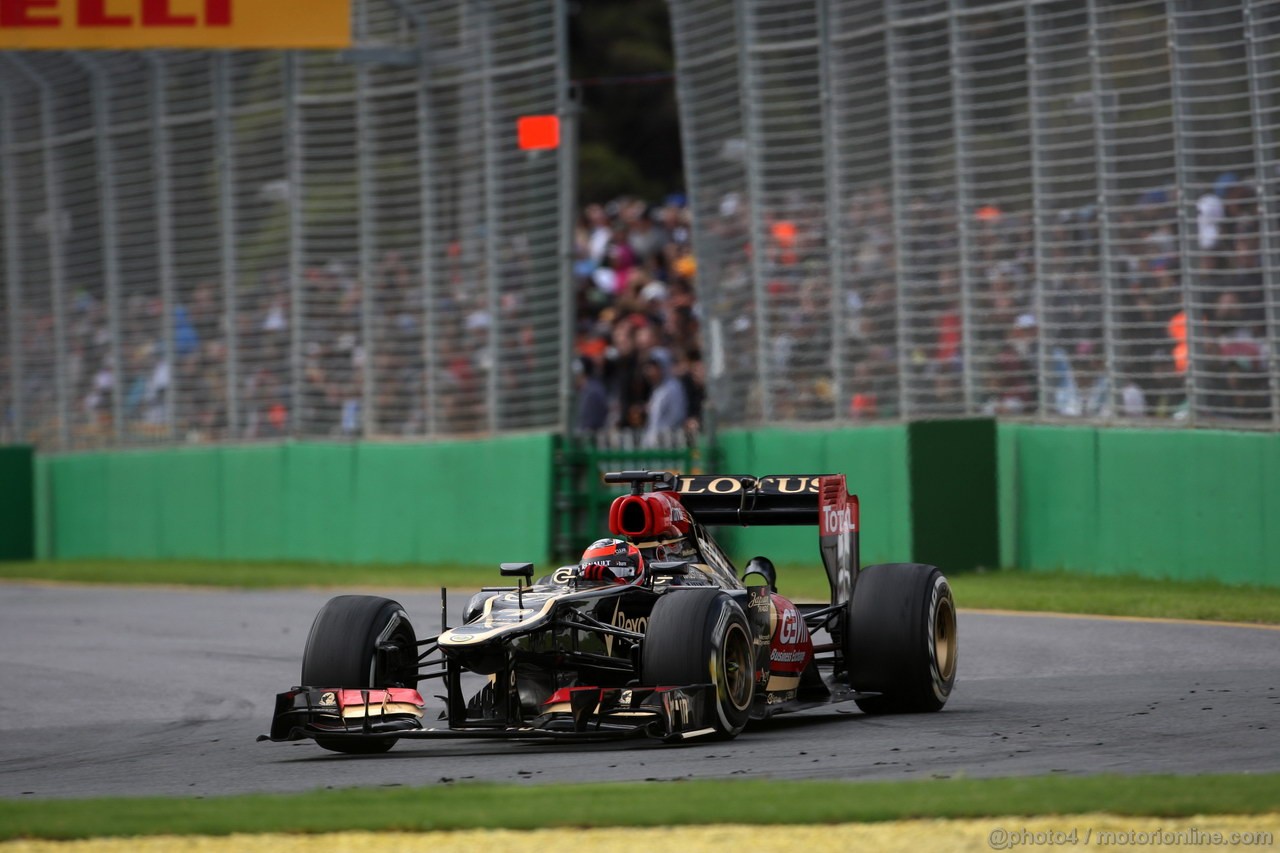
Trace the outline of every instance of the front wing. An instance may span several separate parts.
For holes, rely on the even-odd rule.
[[[417,690],[404,688],[358,689],[299,687],[278,695],[270,732],[258,740],[287,741],[319,737],[335,740],[383,739],[389,737],[412,739],[464,739],[468,738],[541,739],[592,741],[647,737],[672,742],[713,734],[714,686],[707,684],[678,687],[634,688],[579,687],[559,689],[534,717],[512,724],[499,720],[469,720],[466,725],[434,727],[423,726],[424,701]]]

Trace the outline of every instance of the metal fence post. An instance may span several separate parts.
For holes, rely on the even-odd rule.
[[[907,255],[906,238],[906,208],[908,202],[902,137],[900,129],[904,116],[899,68],[894,0],[884,0],[884,28],[889,106],[889,148],[891,160],[891,198],[894,253],[896,350],[898,369],[899,417],[905,419],[911,416],[911,403],[909,386],[910,352],[906,306],[906,278],[904,272]]]
[[[571,435],[574,425],[573,409],[574,387],[572,368],[574,331],[576,316],[576,293],[573,273],[575,244],[574,240],[577,199],[577,161],[578,103],[568,78],[568,12],[565,0],[555,0],[557,72],[557,110],[561,124],[560,146],[557,153],[560,233],[560,263],[558,269],[561,281],[559,290],[560,308],[560,402],[559,428],[565,436]]]
[[[495,433],[501,428],[500,385],[502,362],[499,346],[501,331],[499,320],[500,305],[499,240],[499,199],[498,176],[500,169],[497,145],[499,130],[495,115],[492,14],[488,0],[478,0],[477,5],[480,21],[482,81],[482,130],[484,150],[484,202],[485,238],[484,255],[488,321],[487,343],[490,361],[487,383],[486,404],[489,431]]]
[[[965,90],[965,65],[967,58],[962,48],[960,22],[961,0],[950,0],[947,14],[948,18],[952,116],[954,135],[954,150],[955,210],[958,246],[961,322],[961,337],[964,410],[965,414],[974,414],[977,408],[974,389],[977,367],[974,356],[973,312],[972,305],[975,287],[970,251],[972,237],[970,231],[970,217],[973,206],[965,171],[965,165],[968,159],[967,136],[968,103]]]
[[[831,0],[817,0],[817,22],[819,37],[819,59],[820,99],[822,114],[824,175],[827,223],[826,227],[829,273],[830,305],[832,330],[833,418],[839,421],[846,413],[845,402],[847,391],[845,363],[844,278],[846,269],[841,209],[844,195],[839,153],[839,131],[836,125],[837,86],[840,80],[834,69],[834,50],[831,43]]]
[[[220,261],[223,291],[226,352],[227,438],[236,438],[241,430],[239,398],[238,331],[237,293],[238,289],[238,264],[234,177],[235,166],[230,79],[230,59],[226,53],[216,53],[213,58],[214,113],[219,191],[219,219]]]
[[[437,303],[436,248],[436,195],[434,190],[435,170],[434,141],[433,137],[434,125],[431,109],[431,76],[429,36],[424,22],[419,24],[419,73],[417,99],[417,126],[419,157],[420,231],[419,240],[421,295],[423,314],[422,327],[424,415],[426,434],[435,435],[439,432],[437,382],[439,370],[439,347],[435,333],[435,316]]]
[[[21,442],[25,433],[23,352],[22,347],[22,281],[21,244],[18,226],[19,216],[17,191],[15,184],[17,174],[14,164],[12,148],[15,138],[13,128],[13,97],[7,94],[8,86],[0,95],[0,177],[3,181],[3,205],[6,291],[10,365],[12,440]]]
[[[690,214],[690,243],[698,262],[698,290],[700,303],[707,308],[704,324],[703,354],[707,378],[703,425],[705,433],[713,440],[722,404],[725,368],[721,343],[724,318],[719,316],[720,284],[723,266],[723,242],[717,239],[712,228],[704,228],[699,209],[704,194],[711,193],[703,176],[702,159],[698,155],[693,132],[685,128],[679,136],[689,198],[688,207]],[[681,114],[688,112],[696,101],[690,74],[676,73],[675,86]],[[690,39],[686,29],[686,16],[672,4],[671,11],[672,40],[677,57]]]
[[[755,79],[750,53],[750,7],[753,0],[737,0],[734,4],[739,61],[740,105],[746,142],[745,155],[754,310],[754,325],[756,340],[756,361],[761,404],[761,420],[771,422],[774,417],[772,378],[770,369],[765,256],[768,244],[763,217],[763,185],[759,159],[762,136],[754,103]]]
[[[1109,394],[1108,417],[1114,417],[1114,401],[1117,395],[1115,328],[1114,316],[1115,272],[1111,258],[1110,205],[1111,188],[1110,179],[1111,129],[1108,124],[1112,111],[1103,109],[1103,101],[1106,95],[1103,83],[1097,0],[1088,0],[1089,57],[1092,88],[1090,98],[1094,131],[1095,159],[1097,163],[1098,237],[1102,300],[1102,317],[1105,366]]]
[[[1037,349],[1035,372],[1036,378],[1036,415],[1042,417],[1048,415],[1047,370],[1045,298],[1047,259],[1045,249],[1044,219],[1047,214],[1042,183],[1042,159],[1041,146],[1046,142],[1041,127],[1043,117],[1039,108],[1040,66],[1038,59],[1038,7],[1033,4],[1027,6],[1025,12],[1026,45],[1025,49],[1028,79],[1028,118],[1030,135],[1033,247],[1036,276],[1033,286],[1033,302],[1039,342]]]
[[[360,284],[360,334],[362,350],[361,379],[361,434],[367,438],[376,432],[374,348],[375,272],[374,246],[375,236],[375,211],[373,195],[374,173],[374,142],[371,129],[369,96],[370,71],[368,62],[357,63],[355,78],[356,176],[357,190],[357,249]],[[367,35],[368,3],[358,3],[356,10],[356,37],[359,41]]]
[[[112,147],[109,108],[110,89],[106,70],[96,59],[77,53],[69,53],[70,58],[90,77],[93,116],[96,168],[95,173],[98,189],[100,237],[102,241],[103,272],[107,310],[108,336],[108,358],[113,379],[112,398],[112,433],[115,443],[120,444],[124,437],[124,400],[126,385],[121,356],[121,288],[114,159]]]
[[[1254,164],[1257,183],[1257,212],[1259,236],[1259,252],[1263,277],[1264,309],[1266,313],[1266,337],[1270,358],[1271,411],[1273,424],[1280,427],[1280,278],[1271,223],[1272,217],[1278,212],[1271,209],[1270,200],[1275,190],[1274,180],[1266,165],[1266,151],[1274,148],[1275,143],[1263,113],[1263,87],[1258,78],[1261,74],[1258,51],[1254,0],[1246,0],[1244,7],[1244,19],[1251,122],[1253,130]]]
[[[164,405],[166,437],[173,440],[176,430],[176,399],[179,391],[175,331],[174,262],[170,152],[166,124],[167,114],[166,99],[167,77],[164,60],[148,52],[143,54],[150,67],[150,129],[154,168],[153,199],[156,210],[156,236],[162,312],[162,344],[168,371]]]
[[[55,131],[53,95],[52,88],[39,72],[29,66],[25,59],[10,54],[9,59],[16,68],[35,85],[39,92],[40,106],[41,143],[48,236],[49,271],[52,294],[55,345],[55,397],[56,401],[59,447],[66,450],[71,445],[69,388],[67,374],[67,328],[65,306],[65,259],[63,249],[61,191],[54,139]]]
[[[417,127],[419,154],[420,232],[420,274],[423,310],[424,388],[424,413],[427,434],[434,435],[439,432],[437,379],[439,371],[439,348],[435,333],[435,314],[437,302],[436,247],[436,211],[434,137],[434,123],[431,111],[431,94],[432,72],[430,62],[430,35],[425,21],[418,19],[419,49],[419,72],[417,98]]]
[[[1167,43],[1170,57],[1170,74],[1173,122],[1173,135],[1180,274],[1186,335],[1187,363],[1185,380],[1187,423],[1194,426],[1198,405],[1196,379],[1198,352],[1195,332],[1197,325],[1192,279],[1190,244],[1193,223],[1189,221],[1187,206],[1190,201],[1188,191],[1187,158],[1183,136],[1185,129],[1182,101],[1182,67],[1178,34],[1178,3],[1174,0],[1166,0]]]
[[[290,393],[289,432],[294,437],[302,436],[305,375],[303,353],[304,291],[303,287],[304,269],[304,217],[302,129],[299,101],[301,90],[300,56],[297,51],[288,51],[284,59],[284,116],[286,175],[288,206],[288,284],[290,297],[289,336]]]
[[[432,57],[430,28],[423,14],[405,0],[387,0],[415,27],[418,73],[416,99],[416,127],[419,164],[419,279],[422,290],[423,324],[422,333],[424,430],[429,435],[435,435],[439,429],[436,413],[436,375],[438,371],[438,356],[433,324],[436,301],[434,262],[436,254],[435,220],[436,202],[433,182],[435,178],[431,106]]]

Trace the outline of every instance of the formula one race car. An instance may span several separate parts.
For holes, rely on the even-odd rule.
[[[696,737],[733,738],[751,720],[836,702],[853,701],[866,713],[924,712],[942,709],[955,683],[957,655],[956,612],[950,587],[938,568],[920,564],[858,565],[858,498],[847,493],[844,475],[732,476],[679,476],[666,472],[626,471],[604,475],[607,482],[629,484],[631,493],[615,499],[608,514],[612,538],[596,541],[577,565],[564,566],[533,583],[533,563],[503,563],[501,574],[518,579],[516,586],[486,588],[470,600],[463,624],[421,640],[398,602],[374,596],[339,596],[327,602],[315,619],[304,651],[300,686],[278,695],[270,733],[262,738],[280,742],[310,737],[325,749],[346,753],[383,753],[399,739],[484,738],[591,740],[645,736],[673,742]],[[776,570],[766,558],[751,559],[741,577],[704,525],[816,525],[821,556],[832,589],[829,604],[797,605],[776,593]],[[431,678],[444,681],[440,721],[429,721],[418,685]],[[464,692],[464,679],[479,686]]]

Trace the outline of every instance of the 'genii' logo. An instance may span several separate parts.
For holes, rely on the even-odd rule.
[[[797,610],[791,606],[782,610],[780,627],[778,633],[778,640],[781,645],[794,645],[806,641],[808,637],[807,629]]]

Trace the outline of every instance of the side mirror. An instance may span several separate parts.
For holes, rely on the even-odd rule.
[[[756,557],[750,560],[743,570],[744,578],[743,582],[747,587],[760,585],[760,581],[747,582],[746,577],[757,574],[767,579],[765,584],[771,592],[777,592],[777,576],[776,569],[772,562],[766,558]]]
[[[771,580],[764,573],[756,571],[748,571],[742,578],[743,585],[748,588],[757,587],[764,587],[768,589],[772,588]]]
[[[502,576],[515,576],[524,577],[528,582],[532,578],[534,571],[534,564],[531,562],[512,562],[510,563],[500,563],[500,571]]]
[[[684,576],[688,575],[690,566],[688,561],[657,561],[647,564],[652,574],[660,576]]]

